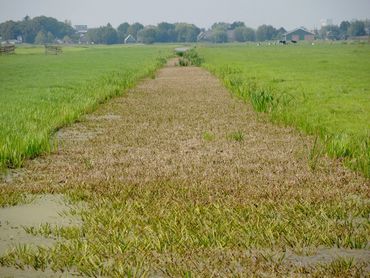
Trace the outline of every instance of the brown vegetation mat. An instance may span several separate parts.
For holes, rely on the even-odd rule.
[[[143,265],[127,263],[126,267],[141,268],[153,274],[183,275],[187,270],[208,275],[219,273],[226,275],[239,274],[245,271],[270,273],[311,272],[320,276],[321,270],[336,275],[336,268],[345,268],[348,261],[311,270],[304,260],[305,249],[310,248],[310,256],[319,250],[351,250],[351,256],[368,266],[368,216],[369,184],[367,180],[343,167],[340,162],[323,157],[318,158],[312,171],[312,140],[290,128],[274,125],[255,113],[249,105],[231,96],[215,77],[201,68],[189,67],[176,67],[171,63],[159,72],[156,79],[145,80],[125,96],[114,99],[77,123],[58,132],[58,152],[28,161],[21,174],[7,176],[1,187],[5,195],[14,190],[36,193],[74,191],[79,188],[95,211],[106,205],[100,199],[108,198],[112,204],[126,189],[134,190],[140,196],[124,197],[121,202],[133,202],[143,205],[136,218],[127,220],[138,240],[132,254],[136,259],[145,258]],[[282,251],[290,249],[300,255],[290,255],[278,262],[257,250],[278,250]],[[140,221],[157,233],[158,245],[150,240],[154,235],[138,228]],[[171,221],[171,216],[180,219],[171,226],[154,226],[163,221]],[[116,274],[114,266],[106,267],[102,274]],[[360,268],[352,269],[350,265],[348,274],[357,274]],[[211,230],[214,236],[200,240]],[[333,254],[328,260],[321,263],[327,263],[336,258]],[[282,229],[276,231],[274,220]],[[250,225],[250,233],[242,228]],[[167,238],[177,235],[173,242]],[[292,270],[291,263],[300,268]],[[89,273],[77,266],[85,275]],[[131,208],[121,208],[129,213]],[[271,235],[264,232],[271,228]],[[165,245],[158,247],[162,239]],[[262,219],[253,219],[258,214]],[[345,221],[354,221],[346,226]],[[141,238],[146,247],[140,245]]]

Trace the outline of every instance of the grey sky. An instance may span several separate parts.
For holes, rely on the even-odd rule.
[[[94,27],[107,24],[109,22],[116,27],[121,23],[126,21],[130,23],[138,21],[145,25],[158,23],[163,21],[172,22],[186,22],[193,23],[201,27],[209,27],[212,23],[220,21],[231,22],[236,20],[245,22],[248,26],[255,27],[265,23],[278,27],[282,26],[288,29],[303,26],[309,28],[320,27],[320,19],[332,19],[335,24],[343,20],[362,19],[370,18],[370,0],[181,0],[90,0],[0,0],[0,22],[7,20],[21,20],[26,14],[32,17],[40,15],[52,16],[60,20],[70,19],[73,25],[78,24],[86,24],[90,27]]]

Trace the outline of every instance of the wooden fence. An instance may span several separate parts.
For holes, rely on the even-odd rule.
[[[45,55],[51,54],[53,55],[57,55],[62,53],[62,47],[60,46],[45,45]]]
[[[15,45],[3,45],[5,46],[0,46],[0,55],[7,55],[14,54],[15,52],[15,47],[16,49]]]

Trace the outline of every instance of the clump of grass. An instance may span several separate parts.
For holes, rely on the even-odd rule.
[[[268,89],[261,89],[254,91],[250,92],[249,96],[252,104],[255,110],[259,112],[268,112],[272,105],[273,105],[274,99],[273,95],[272,95]]]
[[[183,67],[190,66],[202,66],[200,65],[204,62],[203,57],[202,59],[194,48],[193,48],[184,52],[179,52],[179,54],[178,55],[180,56],[179,63],[180,66],[185,66]],[[179,55],[180,53],[182,54],[180,55]]]
[[[184,67],[190,66],[191,64],[192,63],[188,60],[184,58],[180,58],[179,61],[179,66]]]
[[[184,53],[184,58],[188,59],[191,63],[192,65],[197,66],[202,66],[200,65],[204,62],[203,58],[201,58],[197,51],[193,48],[188,51]]]
[[[216,140],[214,139],[216,138],[214,133],[210,132],[204,132],[202,136],[203,140],[209,142]]]
[[[309,160],[308,158],[310,168],[313,170],[314,170],[317,168],[319,159],[323,154],[324,150],[324,148],[321,144],[320,140],[318,136],[316,136],[312,147],[310,150],[309,155]]]
[[[24,244],[19,244],[8,252],[8,253],[0,257],[0,266],[14,266],[14,262],[18,268],[24,269],[25,266],[32,266],[36,270],[40,270],[45,271],[48,264],[49,258],[48,249],[41,247],[34,248],[36,247],[30,245]]]
[[[233,132],[229,134],[228,134],[227,138],[230,140],[231,140],[235,141],[240,142],[244,140],[244,133],[241,131],[235,131],[237,132]]]
[[[6,188],[0,187],[0,208],[2,207],[13,206],[30,202],[33,199],[27,196],[24,192],[14,191]]]
[[[48,223],[44,223],[46,224],[42,224],[38,227],[23,227],[23,228],[27,233],[35,236],[40,235],[45,237],[62,238],[69,240],[73,239],[77,239],[83,237],[83,231],[81,231],[80,227],[72,226],[63,226],[59,227],[57,226],[53,226]]]

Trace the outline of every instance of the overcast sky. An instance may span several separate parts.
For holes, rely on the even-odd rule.
[[[57,0],[0,0],[0,22],[8,20],[20,20],[26,15],[33,17],[41,15],[52,16],[62,21],[66,19],[71,20],[73,25],[78,24],[85,24],[91,27],[105,25],[109,22],[115,27],[126,21],[130,23],[139,21],[145,25],[154,24],[164,21],[173,23],[178,22],[186,22],[193,23],[200,27],[210,27],[212,23],[222,21],[226,22],[243,21],[249,26],[255,28],[262,24],[271,24],[276,27],[282,26],[288,29],[304,26],[310,29],[320,26],[320,19],[332,19],[335,24],[339,24],[342,20],[363,19],[370,19],[370,0],[181,0]]]

